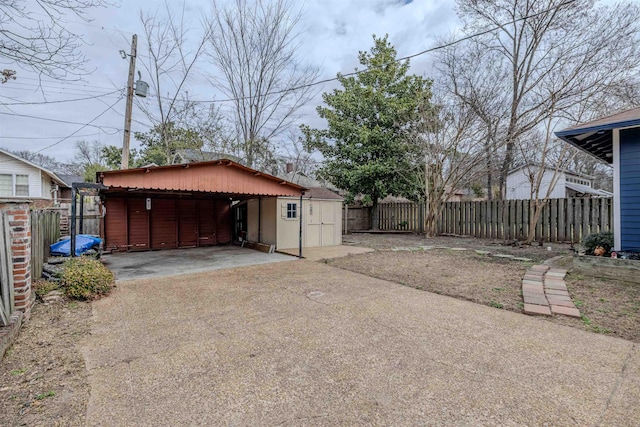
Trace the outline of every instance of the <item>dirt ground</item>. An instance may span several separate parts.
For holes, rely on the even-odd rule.
[[[504,245],[500,242],[485,239],[450,237],[426,238],[414,235],[354,234],[345,237],[345,243],[376,248],[376,252],[328,261],[330,265],[432,292],[467,300],[494,307],[522,313],[521,279],[526,269],[535,263],[559,255],[566,256],[558,262],[558,266],[568,269],[569,273],[565,280],[572,299],[582,314],[582,318],[578,319],[562,316],[544,317],[544,319],[597,333],[615,336],[640,343],[640,286],[623,282],[586,277],[572,271],[571,246],[564,244],[546,244],[542,247]],[[531,258],[531,263],[491,258],[469,252],[457,252],[444,249],[425,251],[389,251],[394,247],[413,247],[422,245],[461,247],[484,250]]]
[[[89,333],[89,322],[91,314],[91,307],[88,303],[71,301],[63,298],[45,305],[41,302],[36,303],[29,321],[24,324],[17,339],[0,363],[0,425],[13,426],[83,426],[89,394],[89,387],[84,360],[76,345],[81,337]]]

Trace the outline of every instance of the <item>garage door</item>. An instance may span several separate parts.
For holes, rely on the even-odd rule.
[[[177,247],[177,226],[176,201],[167,199],[152,199],[151,204],[151,249],[168,249]]]
[[[127,240],[127,211],[125,201],[124,199],[107,199],[105,202],[105,218],[104,222],[105,234],[105,250],[126,250]]]
[[[217,242],[223,244],[229,243],[233,240],[232,233],[232,217],[231,206],[228,201],[220,200],[215,201],[216,219],[216,232]]]
[[[198,229],[198,246],[209,246],[217,244],[216,235],[216,219],[215,204],[213,200],[199,200],[197,203]]]
[[[133,251],[138,250],[149,250],[149,213],[145,206],[145,199],[129,199],[127,202],[127,206],[128,244],[129,249]]]
[[[178,247],[182,248],[187,247],[193,247],[197,246],[198,242],[197,202],[197,200],[178,200]]]

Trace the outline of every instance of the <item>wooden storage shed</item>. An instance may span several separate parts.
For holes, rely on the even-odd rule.
[[[614,249],[640,251],[640,107],[625,111],[572,127],[556,133],[558,137],[605,162],[613,165],[614,197]]]
[[[276,177],[262,173],[229,160],[217,160],[205,162],[102,172],[98,173],[98,182],[108,188],[100,192],[105,212],[102,229],[106,250],[127,251],[195,247],[229,243],[234,239],[234,220],[232,216],[232,204],[239,201],[265,197],[301,197],[305,188]]]

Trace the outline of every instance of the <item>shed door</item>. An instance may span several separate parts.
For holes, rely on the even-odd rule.
[[[321,238],[322,228],[321,221],[322,207],[321,209],[322,202],[309,199],[306,205],[307,210],[303,213],[303,217],[305,214],[307,219],[306,240],[305,247],[314,247],[321,246]]]
[[[335,209],[337,204],[332,202],[322,202],[318,204],[321,206],[322,214],[321,221],[322,233],[321,237],[322,241],[322,246],[330,246],[335,245],[335,220],[336,216],[335,213]]]
[[[128,223],[128,242],[129,250],[135,251],[138,250],[149,250],[149,213],[146,209],[145,204],[145,199],[127,199]]]
[[[198,237],[197,204],[195,200],[178,200],[178,247],[195,247],[198,243]]]
[[[209,246],[217,244],[216,237],[216,218],[214,200],[198,200],[197,203],[198,230],[199,234],[198,239],[198,246]]]
[[[177,222],[176,201],[164,199],[153,199],[151,203],[151,249],[177,248]]]

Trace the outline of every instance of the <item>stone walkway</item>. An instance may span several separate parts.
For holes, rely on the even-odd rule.
[[[557,268],[553,268],[547,265],[535,265],[527,271],[522,281],[522,291],[524,302],[524,310],[525,314],[544,315],[560,314],[580,318],[580,312],[570,298],[564,279],[567,270]]]

